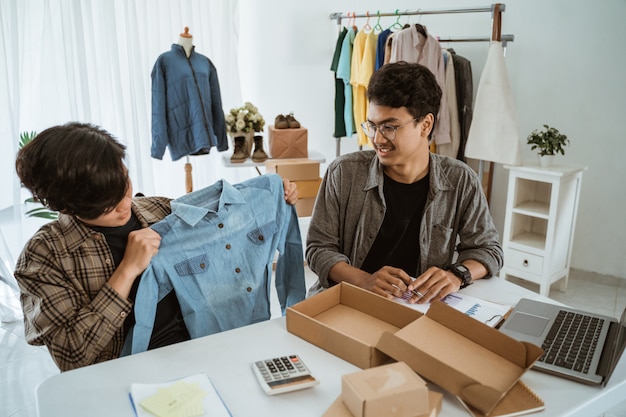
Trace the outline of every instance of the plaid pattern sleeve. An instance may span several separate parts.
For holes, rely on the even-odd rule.
[[[15,275],[21,289],[21,301],[24,314],[26,339],[30,344],[39,345],[45,344],[57,365],[63,371],[89,365],[118,357],[124,343],[123,322],[132,309],[132,303],[117,293],[107,282],[115,269],[112,255],[103,235],[87,227],[73,217],[61,214],[58,220],[44,225],[27,243],[16,264]],[[132,208],[144,226],[164,217],[170,212],[169,199],[159,198],[141,198]]]

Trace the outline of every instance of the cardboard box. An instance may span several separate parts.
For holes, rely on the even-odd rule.
[[[365,290],[346,283],[342,283],[286,309],[287,330],[361,368],[366,368],[387,363],[392,359],[404,362],[425,379],[433,382],[461,399],[487,415],[541,355],[543,351],[538,346],[515,340],[441,302],[433,302],[425,316],[415,310]]]
[[[298,197],[303,199],[304,198],[314,198],[317,196],[322,179],[318,178],[316,179],[292,181],[296,184],[298,192]]]
[[[384,332],[393,333],[422,316],[420,312],[350,284],[341,283],[288,308],[286,314],[286,326],[288,331],[341,358],[363,369],[394,362],[391,358],[374,347]]]
[[[295,205],[296,211],[298,217],[311,217],[316,198],[312,197],[308,198],[298,199]]]
[[[529,343],[517,341],[439,301],[431,304],[426,314],[396,332],[384,332],[376,347],[394,359],[405,362],[422,377],[436,384],[485,414],[489,413],[543,353],[541,348]]]
[[[271,124],[268,128],[268,135],[269,151],[271,158],[275,159],[290,158],[308,158],[308,133],[307,129],[303,127],[298,128],[276,129]]]
[[[429,408],[428,412],[422,415],[417,415],[413,417],[437,417],[441,411],[443,396],[442,394],[434,391],[428,391]],[[339,396],[324,413],[322,417],[354,417],[353,415],[343,402],[341,396]]]
[[[425,381],[403,362],[396,362],[391,364],[380,366],[342,376],[342,401],[355,417],[413,417],[427,413],[429,409],[428,392]]]
[[[272,160],[265,161],[266,173],[275,173],[291,181],[312,180],[316,180],[320,178],[320,162],[311,160],[306,158],[294,158],[296,159]]]

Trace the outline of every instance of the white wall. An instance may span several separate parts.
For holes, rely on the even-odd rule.
[[[622,123],[626,117],[626,78],[622,73],[626,65],[626,49],[623,44],[626,34],[626,2],[622,0],[510,0],[503,15],[502,34],[515,34],[515,41],[508,45],[506,59],[518,113],[524,160],[537,158],[524,141],[528,134],[545,123],[556,127],[572,140],[564,156],[558,156],[557,163],[589,166],[584,176],[571,267],[626,278],[626,190],[625,135]],[[330,65],[338,31],[336,22],[329,19],[331,12],[392,12],[396,10],[439,9],[487,5],[491,3],[436,0],[382,2],[366,0],[319,0],[308,2],[277,0],[266,2],[240,0],[241,24],[241,70],[243,98],[255,103],[271,125],[275,115],[292,111],[309,131],[309,147],[324,152],[327,162],[335,158],[336,140],[332,137],[334,116],[334,83]],[[411,17],[409,23],[424,23],[432,34],[444,37],[465,36],[490,36],[490,13]],[[496,225],[502,233],[507,174],[501,166],[496,165],[491,205]],[[454,43],[449,46],[472,61],[475,87],[478,82],[487,51],[487,44]],[[357,150],[356,139],[348,138],[341,141],[341,153]],[[381,18],[382,27],[390,26],[396,18]],[[365,19],[356,19],[359,27],[365,25]],[[377,22],[374,16],[369,22],[372,26]]]

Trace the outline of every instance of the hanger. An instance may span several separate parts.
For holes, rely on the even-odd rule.
[[[380,25],[380,21],[381,15],[380,17],[380,12],[378,9],[377,14],[378,18],[376,23],[373,29],[375,31],[382,32],[383,30],[382,26]]]
[[[356,12],[353,11],[351,16],[350,12],[348,12],[349,19],[348,20],[348,26],[352,26],[352,27],[355,33],[356,31],[357,33],[358,29],[356,25]]]
[[[397,17],[396,21],[388,28],[391,30],[395,29],[396,30],[402,30],[403,28],[399,21],[400,19],[399,9],[396,9],[395,13]]]
[[[369,23],[370,19],[369,11],[366,12],[367,20],[364,26],[363,25],[363,30],[367,32],[369,32],[373,30]]]

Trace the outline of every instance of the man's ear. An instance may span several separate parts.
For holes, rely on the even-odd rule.
[[[422,131],[421,133],[422,137],[428,137],[430,134],[433,128],[434,122],[434,117],[432,113],[427,113],[429,114],[425,115],[422,121]]]

